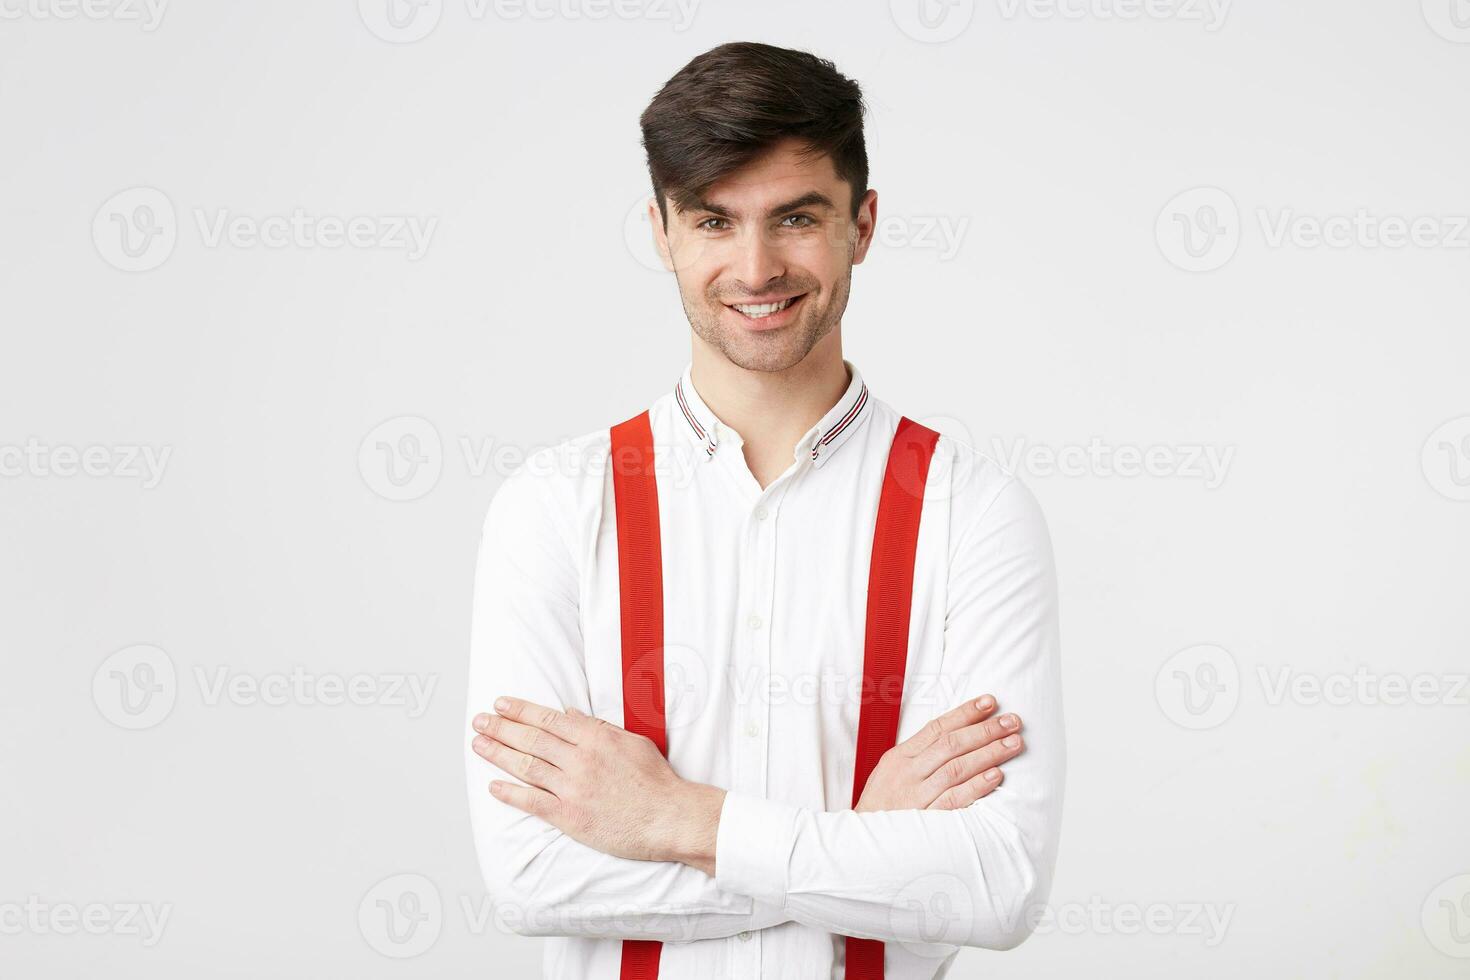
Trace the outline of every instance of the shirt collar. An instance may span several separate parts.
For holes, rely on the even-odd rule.
[[[795,449],[798,457],[805,451],[818,469],[851,436],[870,415],[868,389],[858,369],[845,358],[843,362],[850,374],[850,381],[842,397],[803,437]],[[686,366],[674,389],[675,410],[680,419],[679,427],[703,450],[705,459],[713,458],[717,449],[721,430],[724,426],[701,399],[692,381],[692,360]]]

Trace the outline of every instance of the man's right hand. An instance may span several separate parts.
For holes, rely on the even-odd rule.
[[[856,812],[905,809],[959,809],[989,794],[1002,780],[1000,764],[1018,755],[1024,748],[1019,717],[1011,713],[992,718],[997,709],[996,698],[988,695],[967,702],[927,723],[918,733],[888,750],[880,759],[865,785]]]

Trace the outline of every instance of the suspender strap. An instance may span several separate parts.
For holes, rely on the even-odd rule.
[[[905,417],[900,419],[890,450],[880,497],[872,547],[867,597],[863,683],[857,740],[852,805],[856,807],[868,779],[883,754],[896,743],[907,656],[917,540],[927,476],[939,433]],[[883,941],[845,936],[845,980],[881,980],[884,976],[884,945]]]
[[[618,549],[623,687],[624,729],[651,738],[667,757],[667,744],[664,693],[662,565],[658,499],[654,467],[654,447],[649,415],[647,411],[611,428],[611,454]],[[623,940],[620,980],[658,980],[662,942],[649,940]]]

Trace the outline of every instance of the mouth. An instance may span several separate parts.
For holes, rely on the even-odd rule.
[[[772,329],[787,324],[795,318],[804,299],[807,294],[804,293],[770,302],[725,304],[743,323],[747,328],[757,330]]]

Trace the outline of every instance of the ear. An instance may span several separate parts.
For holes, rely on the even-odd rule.
[[[653,236],[655,248],[666,271],[674,272],[674,268],[671,256],[671,248],[663,225],[662,216],[659,209],[656,197],[650,196],[646,204],[648,221]]]
[[[859,264],[863,261],[874,237],[876,227],[877,191],[869,187],[860,203],[856,219],[856,240],[854,244],[853,264]]]

